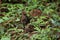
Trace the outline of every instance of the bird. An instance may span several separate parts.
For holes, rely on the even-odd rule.
[[[29,14],[34,17],[36,16],[40,16],[42,12],[40,12],[42,11],[38,9],[35,9],[31,10]]]
[[[25,11],[22,11],[22,14],[20,22],[24,25],[22,26],[28,25],[26,24],[30,23],[30,18],[27,16]]]

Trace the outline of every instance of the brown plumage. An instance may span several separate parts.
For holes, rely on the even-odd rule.
[[[30,18],[27,16],[25,11],[23,11],[22,14],[21,20],[20,20],[23,25],[28,25],[26,24],[30,23]]]
[[[33,16],[40,16],[42,12],[40,11],[42,10],[34,9],[30,11],[30,15]]]

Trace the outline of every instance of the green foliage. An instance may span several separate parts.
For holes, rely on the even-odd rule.
[[[10,37],[8,36],[2,36],[1,40],[10,40]]]
[[[4,8],[6,7],[9,11],[8,13],[6,12],[0,12],[0,40],[11,40],[13,36],[13,39],[16,40],[58,40],[56,39],[60,37],[60,36],[59,32],[60,34],[60,12],[58,12],[56,11],[58,7],[58,5],[60,2],[60,0],[55,1],[53,0],[49,1],[51,0],[22,0],[22,3],[21,0],[2,0],[1,8],[5,7]],[[25,26],[21,23],[20,19],[21,21],[22,12],[25,11],[27,16],[30,18],[31,18],[30,21],[30,23],[29,23],[26,25]],[[42,11],[41,15],[40,16],[36,16],[34,17],[29,14],[31,10],[33,10],[34,9],[38,9]],[[25,32],[26,30],[24,27],[28,27],[26,26],[29,24],[33,25],[34,27],[34,28],[33,32],[27,32],[28,33]],[[15,2],[19,2],[20,3],[15,3]],[[27,30],[28,31],[30,29]],[[6,3],[7,2],[9,3]]]
[[[4,20],[2,19],[0,19],[0,23],[4,22]]]

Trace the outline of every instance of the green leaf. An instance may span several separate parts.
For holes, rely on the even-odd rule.
[[[9,20],[9,18],[7,17],[3,17],[4,20]]]
[[[1,40],[10,40],[10,38],[6,36],[7,37],[2,37]]]
[[[18,18],[14,21],[20,21],[20,19]]]
[[[3,34],[4,34],[4,27],[0,25],[0,35]]]
[[[4,20],[2,19],[0,19],[0,23],[4,22]]]

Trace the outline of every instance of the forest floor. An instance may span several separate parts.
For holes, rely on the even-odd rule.
[[[3,40],[60,40],[60,2],[56,2],[52,1],[54,2],[39,1],[32,1],[30,4],[30,2],[16,3],[3,3],[1,4],[0,13],[0,39]]]

